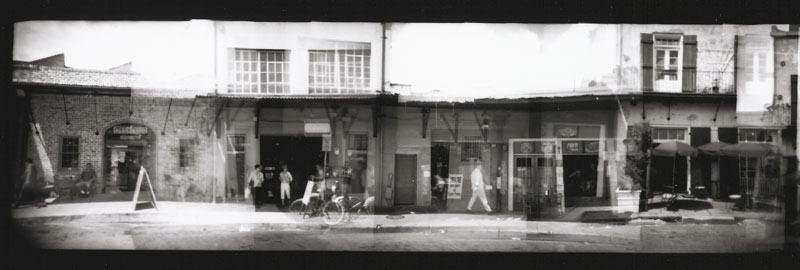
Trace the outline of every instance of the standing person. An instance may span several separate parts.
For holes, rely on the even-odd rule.
[[[262,186],[264,179],[264,177],[260,170],[261,166],[260,164],[256,164],[253,170],[248,178],[248,184],[254,188],[252,193],[253,197],[253,201],[256,208],[261,206],[263,198],[262,192]]]
[[[437,209],[442,210],[444,209],[445,203],[445,195],[447,190],[445,184],[446,186],[446,183],[443,179],[443,178],[438,175],[435,175],[434,178],[436,179],[436,183],[432,189],[432,194],[434,198],[435,199],[433,199],[436,204]]]
[[[316,173],[313,177],[313,181],[317,182],[317,190],[322,194],[325,188],[324,177],[325,176],[323,168],[320,164],[316,164]]]
[[[471,209],[476,199],[479,198],[488,214],[492,211],[488,203],[485,192],[482,174],[481,171],[482,165],[480,160],[477,160],[475,169],[471,172],[472,195],[467,207],[467,211],[469,212],[473,211]]]
[[[80,178],[78,182],[75,186],[78,192],[79,196],[84,197],[88,196],[91,192],[91,188],[92,184],[96,179],[97,175],[91,163],[87,163],[86,166],[81,174]]]
[[[290,189],[290,183],[294,180],[291,174],[288,170],[288,166],[285,164],[282,165],[282,170],[279,176],[280,184],[280,197],[281,203],[284,207],[286,205],[285,199],[291,202]]]

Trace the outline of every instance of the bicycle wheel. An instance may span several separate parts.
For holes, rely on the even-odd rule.
[[[329,201],[324,204],[322,209],[324,222],[329,225],[335,225],[340,223],[344,219],[345,213],[344,209],[341,204],[333,201]]]
[[[297,219],[301,219],[305,217],[307,209],[307,205],[303,203],[302,199],[297,199],[291,203],[288,209],[289,213],[290,216]]]

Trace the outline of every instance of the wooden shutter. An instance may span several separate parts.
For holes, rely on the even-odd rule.
[[[643,33],[641,35],[641,57],[642,69],[641,67],[642,75],[642,91],[653,91],[653,34]]]
[[[696,35],[685,35],[683,38],[683,53],[682,82],[682,86],[683,92],[696,92],[697,64],[697,44]]]

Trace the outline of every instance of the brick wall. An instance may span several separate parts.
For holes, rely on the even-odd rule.
[[[213,158],[213,139],[206,136],[214,110],[204,101],[198,99],[190,117],[192,99],[173,100],[171,108],[168,99],[162,98],[105,96],[34,94],[31,100],[35,119],[39,123],[42,136],[56,175],[78,175],[84,164],[90,163],[97,169],[99,180],[107,177],[103,170],[104,138],[105,130],[117,124],[130,123],[145,124],[155,135],[155,143],[150,150],[154,158],[150,161],[144,163],[153,182],[158,199],[167,200],[207,201],[211,200],[211,193],[215,168]],[[76,136],[80,139],[79,158],[81,168],[71,169],[61,168],[61,138],[65,136]],[[179,139],[194,139],[195,162],[192,167],[179,167]],[[66,104],[70,125],[66,125],[66,116],[64,112],[64,99]],[[27,154],[32,157],[35,155],[32,141]],[[133,115],[128,115],[129,108],[133,108]],[[169,118],[165,126],[169,109]]]

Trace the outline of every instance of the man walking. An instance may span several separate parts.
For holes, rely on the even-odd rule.
[[[472,195],[467,207],[467,211],[470,212],[472,207],[475,202],[476,198],[479,198],[484,207],[488,214],[492,211],[488,203],[485,192],[482,174],[481,172],[482,166],[481,161],[479,158],[476,162],[476,168],[472,171],[471,176]]]
[[[252,193],[253,197],[253,201],[256,208],[261,206],[263,198],[262,192],[262,186],[264,179],[264,177],[261,171],[261,164],[256,164],[248,179],[248,183],[254,188]]]
[[[282,166],[282,170],[279,176],[280,180],[280,195],[281,203],[284,207],[286,205],[286,201],[284,201],[284,198],[290,202],[291,202],[290,189],[290,184],[293,180],[292,176],[288,169],[287,165],[283,164]]]

